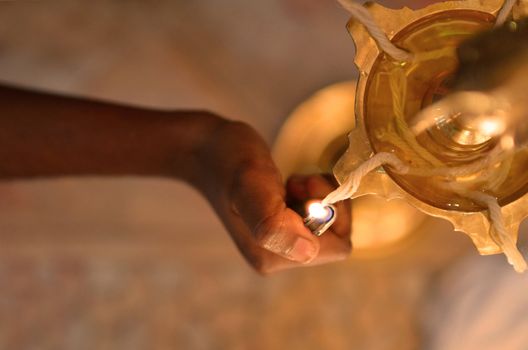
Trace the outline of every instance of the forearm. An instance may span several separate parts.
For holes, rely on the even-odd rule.
[[[6,87],[0,87],[0,178],[18,178],[78,175],[137,175],[177,177],[188,181],[193,178],[198,170],[197,154],[201,145],[206,141],[208,136],[223,120],[207,113],[195,112],[167,112],[155,111],[106,103],[25,91]]]

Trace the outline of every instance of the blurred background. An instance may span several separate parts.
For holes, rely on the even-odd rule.
[[[449,224],[435,220],[398,248],[379,257],[352,256],[348,262],[286,272],[263,279],[247,266],[205,200],[184,184],[167,180],[86,178],[0,183],[0,349],[380,349],[456,348],[438,344],[437,339],[461,339],[442,326],[460,306],[454,302],[469,289],[481,299],[468,297],[464,301],[482,300],[491,289],[473,281],[472,265],[460,257],[475,259],[477,255],[466,236],[452,232]],[[357,73],[353,64],[354,47],[345,29],[347,14],[332,0],[279,0],[257,1],[236,0],[70,1],[0,1],[0,81],[22,86],[137,105],[170,109],[191,108],[209,109],[227,117],[249,122],[272,144],[281,125],[293,108],[321,87],[337,82],[355,79]],[[494,276],[493,283],[502,275],[519,282],[501,257],[477,259],[479,275]],[[461,317],[455,329],[465,335],[470,321]],[[455,296],[447,286],[457,285],[457,276],[464,276]]]

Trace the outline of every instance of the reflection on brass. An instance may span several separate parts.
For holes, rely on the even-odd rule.
[[[409,163],[423,161],[423,156],[434,155],[426,160],[433,168],[471,161],[476,157],[490,151],[494,146],[493,141],[474,134],[472,130],[463,130],[457,135],[453,126],[438,127],[437,134],[429,133],[410,142],[403,138],[407,122],[417,111],[449,93],[451,81],[457,65],[456,47],[465,39],[492,26],[496,15],[502,4],[502,0],[469,0],[443,2],[415,11],[409,9],[391,10],[376,4],[369,4],[369,9],[381,27],[395,44],[412,52],[416,58],[413,62],[403,63],[396,62],[380,52],[375,43],[361,24],[350,21],[348,27],[357,49],[355,62],[360,72],[355,102],[356,125],[349,137],[350,146],[333,171],[342,184],[346,175],[377,152],[384,151],[394,152]],[[472,239],[481,254],[500,253],[501,249],[491,237],[487,211],[479,205],[448,190],[431,179],[380,171],[367,174],[354,198],[372,194],[382,196],[388,199],[400,198],[426,214],[449,220],[457,230],[467,233]],[[501,205],[508,233],[516,240],[519,223],[525,218],[528,199],[526,192],[528,182],[527,155],[522,153],[513,160],[510,175],[493,194],[497,196]],[[406,82],[406,92],[395,96],[395,91],[402,91],[399,84],[402,80]],[[402,116],[400,122],[395,122],[398,115]]]
[[[354,118],[355,82],[344,82],[327,87],[321,90],[304,102],[291,114],[282,127],[276,140],[273,153],[277,164],[285,178],[294,173],[308,174],[319,173],[330,173],[336,162],[346,149],[348,144],[346,135],[354,128],[355,122]],[[378,256],[391,251],[400,242],[414,232],[424,223],[425,215],[401,200],[388,201],[382,198],[374,197],[367,197],[354,200],[352,204],[352,239],[356,256]]]
[[[352,236],[354,249],[361,251],[371,250],[375,248],[388,247],[393,244],[401,241],[417,231],[424,223],[426,216],[402,200],[395,200],[387,201],[386,199],[375,196],[365,196],[354,199],[353,206]]]
[[[284,123],[275,141],[274,150],[274,158],[282,173],[286,177],[294,173],[309,174],[325,172],[330,174],[335,163],[347,147],[346,135],[355,126],[354,114],[355,82],[344,82],[327,87],[317,92],[294,110]]]

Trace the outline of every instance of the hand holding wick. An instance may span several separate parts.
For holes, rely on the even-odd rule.
[[[336,187],[322,176],[292,176],[284,187],[281,176],[272,159],[268,147],[258,134],[246,124],[226,121],[218,127],[200,153],[200,162],[203,167],[204,178],[196,184],[212,204],[239,249],[249,263],[258,271],[265,274],[294,267],[319,264],[348,258],[351,249],[350,232],[350,211],[348,201],[337,204],[338,218],[332,227],[322,237],[317,237],[302,223],[304,218],[285,204],[323,198]]]

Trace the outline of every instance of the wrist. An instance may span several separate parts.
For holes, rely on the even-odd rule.
[[[67,97],[0,86],[0,98],[4,103],[0,117],[0,162],[2,166],[0,178],[18,178],[89,175],[96,176],[168,176],[190,181],[199,173],[197,155],[213,129],[226,121],[210,113],[204,112],[165,112],[73,97]]]
[[[201,190],[203,184],[205,180],[205,173],[209,171],[207,163],[208,156],[211,152],[212,141],[215,137],[215,133],[231,122],[212,113],[204,111],[183,111],[181,112],[172,113],[162,112],[163,116],[168,118],[169,125],[166,129],[170,134],[166,137],[168,143],[165,149],[167,161],[161,165],[161,175],[180,179]]]

